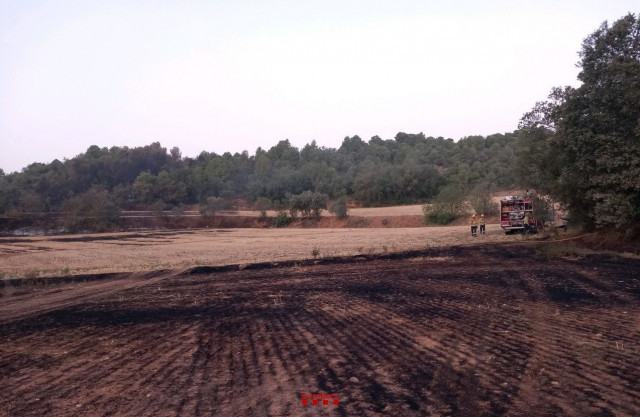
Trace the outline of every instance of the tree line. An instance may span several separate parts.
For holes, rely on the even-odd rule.
[[[393,139],[384,140],[376,136],[365,142],[359,136],[345,137],[339,149],[320,147],[314,141],[298,149],[285,139],[268,149],[258,148],[252,156],[248,152],[216,154],[204,151],[195,158],[183,157],[178,147],[168,150],[157,142],[143,147],[89,147],[86,152],[64,161],[55,160],[49,164],[33,163],[19,172],[8,174],[0,173],[0,213],[11,214],[42,212],[114,213],[118,210],[159,208],[169,209],[186,205],[228,202],[241,198],[251,203],[268,201],[276,206],[286,204],[292,197],[308,191],[323,194],[332,200],[345,196],[367,206],[421,202],[436,195],[443,186],[454,183],[464,187],[472,187],[480,183],[490,183],[500,187],[515,186],[514,170],[517,135],[512,133],[467,137],[455,142],[451,139],[427,137],[423,134],[398,133]]]

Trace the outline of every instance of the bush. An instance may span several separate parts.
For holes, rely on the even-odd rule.
[[[434,212],[429,214],[428,218],[428,222],[434,224],[442,225],[446,225],[454,221],[457,218],[453,214],[444,212]]]
[[[329,212],[335,215],[339,218],[342,219],[346,218],[348,214],[348,201],[346,196],[340,197],[331,204],[329,208]]]
[[[288,216],[286,212],[280,211],[282,212],[279,212],[274,221],[274,226],[278,228],[288,227],[291,222],[292,222],[292,218]]]
[[[436,224],[443,225],[451,223],[455,219],[464,215],[467,213],[467,204],[465,200],[465,191],[463,188],[450,185],[442,188],[438,195],[434,198],[432,202],[423,206],[423,210],[426,224]]]

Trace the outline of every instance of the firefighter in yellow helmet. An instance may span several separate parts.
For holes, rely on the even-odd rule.
[[[477,237],[477,229],[478,223],[476,219],[476,215],[474,214],[473,214],[471,219],[470,219],[469,223],[471,227],[471,234],[473,237]]]
[[[486,226],[485,217],[483,213],[480,217],[479,223],[480,229],[480,234],[483,235],[485,234],[486,230]]]
[[[525,215],[523,221],[524,233],[525,235],[530,233],[530,218],[528,213],[525,213]]]

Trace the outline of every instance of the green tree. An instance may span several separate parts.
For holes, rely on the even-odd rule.
[[[583,84],[577,88],[553,88],[548,101],[539,103],[520,120],[524,150],[520,156],[527,184],[565,203],[573,220],[587,226],[622,226],[640,220],[640,20],[632,13],[610,25],[606,22],[584,40],[578,65],[581,69],[578,78]]]
[[[184,183],[177,181],[173,178],[173,175],[168,172],[163,170],[157,175],[155,185],[155,195],[164,202],[173,205],[171,206],[179,205],[184,199],[186,195],[186,187]]]
[[[321,193],[308,190],[297,195],[293,195],[289,198],[292,217],[295,217],[294,213],[299,212],[304,217],[308,217],[319,218],[323,209],[326,209],[328,201],[328,195]]]
[[[156,177],[147,171],[144,171],[138,175],[133,185],[135,191],[139,201],[145,203],[150,203],[155,197]]]

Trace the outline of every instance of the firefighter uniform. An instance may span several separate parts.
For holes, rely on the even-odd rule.
[[[471,234],[473,237],[477,237],[477,229],[478,223],[474,214],[469,222],[469,223],[471,227]]]
[[[481,215],[479,223],[480,229],[480,234],[484,235],[485,233],[486,228],[485,227],[485,219],[484,215]]]

